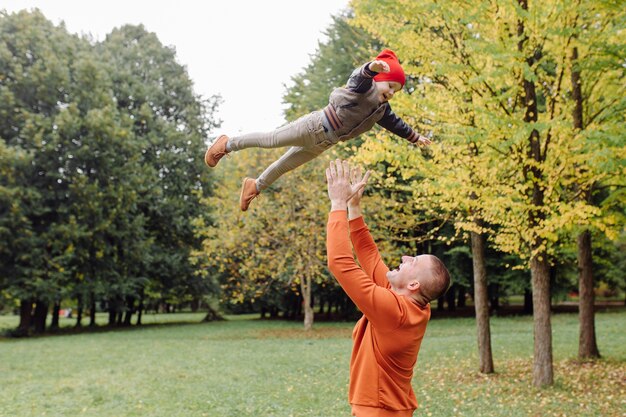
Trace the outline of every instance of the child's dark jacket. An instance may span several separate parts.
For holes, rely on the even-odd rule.
[[[346,86],[334,89],[329,98],[329,104],[323,111],[325,119],[323,124],[332,130],[339,141],[344,141],[355,137],[370,130],[376,123],[393,133],[414,143],[418,141],[419,135],[415,131],[393,112],[388,102],[380,103],[377,89],[372,79],[377,73],[370,70],[368,62],[354,71],[351,75]]]

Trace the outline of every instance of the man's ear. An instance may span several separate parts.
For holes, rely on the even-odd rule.
[[[407,286],[407,289],[413,292],[417,291],[420,287],[420,285],[419,281],[415,280],[411,281],[410,281]]]

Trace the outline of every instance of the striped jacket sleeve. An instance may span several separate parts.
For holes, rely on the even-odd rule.
[[[388,105],[383,116],[378,122],[378,124],[387,130],[407,140],[412,143],[417,143],[419,136],[420,135],[398,116],[392,110],[390,105]]]
[[[369,69],[369,62],[354,70],[349,79],[346,85],[347,89],[361,94],[367,92],[371,87],[373,82],[373,78],[377,73]]]

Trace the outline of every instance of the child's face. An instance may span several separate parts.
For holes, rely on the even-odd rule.
[[[394,95],[401,90],[402,86],[400,83],[393,81],[374,81],[379,94],[379,101],[382,103],[386,102],[393,98]]]

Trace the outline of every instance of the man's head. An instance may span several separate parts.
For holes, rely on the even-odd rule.
[[[410,256],[402,256],[402,262],[398,268],[387,273],[387,278],[390,283],[393,290],[398,294],[409,296],[419,301],[426,303],[443,295],[450,285],[450,278],[449,273],[441,260],[433,255],[419,255],[414,257]]]

